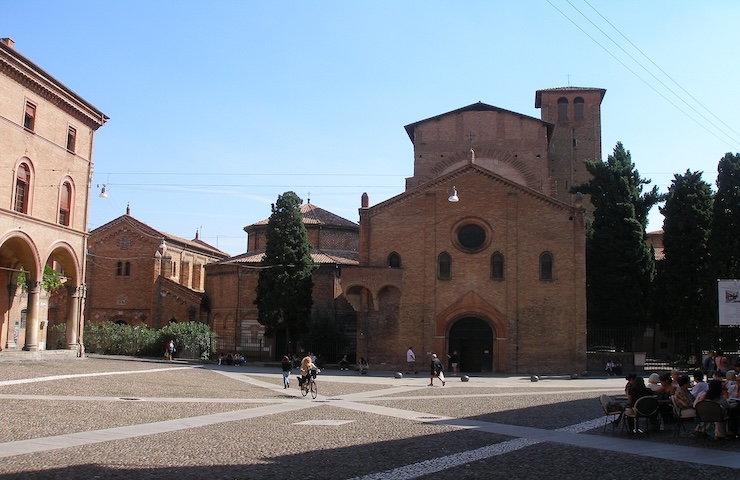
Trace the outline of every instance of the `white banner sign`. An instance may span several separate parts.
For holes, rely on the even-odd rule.
[[[719,325],[740,325],[740,280],[718,280],[718,303]]]

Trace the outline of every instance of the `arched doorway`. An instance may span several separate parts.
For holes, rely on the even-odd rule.
[[[457,350],[459,357],[459,372],[490,372],[493,368],[493,332],[490,326],[484,320],[474,317],[464,317],[455,322],[449,333],[448,352]]]

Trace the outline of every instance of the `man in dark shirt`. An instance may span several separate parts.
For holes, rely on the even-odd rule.
[[[445,378],[443,372],[443,368],[442,364],[437,355],[434,352],[432,355],[432,360],[430,366],[430,382],[429,386],[433,386],[433,379],[436,377],[440,379],[444,387],[445,383]]]

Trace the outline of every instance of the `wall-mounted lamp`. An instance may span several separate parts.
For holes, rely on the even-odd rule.
[[[456,187],[454,185],[448,198],[448,201],[451,202],[458,202],[459,200],[457,193]]]
[[[99,198],[107,198],[108,196],[106,189],[106,184],[99,184],[98,183],[97,188],[101,188],[102,186],[102,189],[99,195],[98,194]]]

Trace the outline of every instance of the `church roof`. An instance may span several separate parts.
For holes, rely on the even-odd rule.
[[[409,189],[392,198],[388,199],[369,208],[372,213],[380,212],[394,205],[405,201],[410,198],[423,195],[428,191],[445,184],[458,177],[471,173],[485,177],[493,181],[526,194],[537,198],[541,201],[559,209],[568,210],[572,210],[576,208],[530,187],[520,184],[476,164],[470,163],[458,168],[444,175],[438,177],[433,180]]]
[[[311,204],[310,201],[300,206],[300,211],[302,215],[304,226],[314,225],[340,227],[346,228],[359,229],[359,225],[356,223],[339,216],[326,210]],[[245,232],[249,227],[268,225],[269,218],[257,222],[244,228]]]
[[[315,250],[311,251],[310,255],[314,263],[318,265],[327,264],[354,265],[358,265],[358,252],[354,251],[338,250]],[[259,251],[249,252],[226,259],[216,263],[221,264],[237,263],[240,264],[260,264],[264,257],[264,249]]]
[[[199,239],[197,232],[195,239],[189,240],[159,231],[131,216],[127,208],[127,213],[101,226],[94,229],[90,232],[90,236],[117,226],[123,223],[127,223],[149,236],[162,239],[169,243],[177,244],[192,250],[200,251],[212,256],[224,258],[228,257],[227,253],[220,250]]]
[[[438,119],[445,116],[467,112],[476,111],[490,111],[511,114],[524,119],[534,120],[534,121],[548,125],[550,124],[538,118],[511,111],[490,105],[479,101],[479,102],[451,111],[409,124],[404,127],[408,135],[412,142],[414,141],[414,131],[417,126],[423,123]]]

